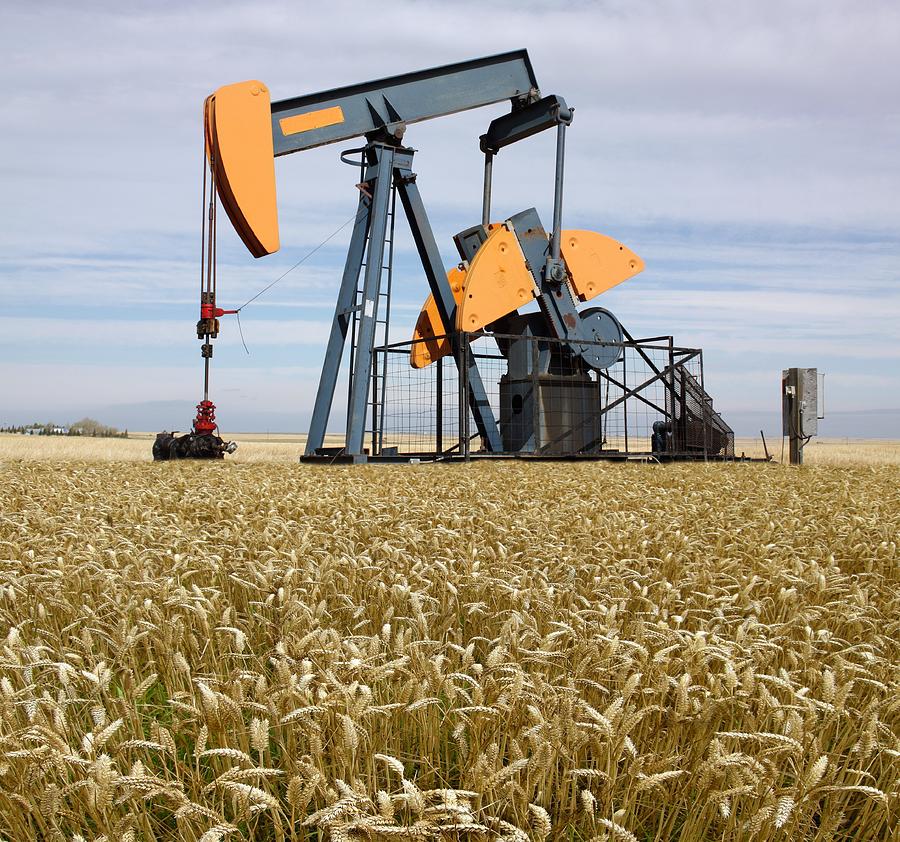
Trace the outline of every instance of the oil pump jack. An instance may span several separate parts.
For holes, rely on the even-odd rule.
[[[643,270],[643,260],[622,244],[597,232],[562,229],[565,140],[574,112],[560,95],[542,96],[527,51],[520,50],[272,102],[267,86],[257,80],[222,86],[207,98],[204,110],[204,134],[213,196],[217,195],[240,239],[257,259],[280,249],[274,158],[362,136],[366,144],[341,156],[359,152],[358,203],[308,433],[305,458],[335,455],[324,443],[348,333],[352,333],[349,395],[343,445],[337,452],[349,461],[366,461],[364,438],[387,237],[393,243],[394,199],[400,199],[430,292],[417,323],[409,362],[414,369],[424,368],[444,357],[452,357],[466,393],[459,401],[468,405],[485,453],[498,454],[534,446],[501,433],[475,355],[467,352],[470,335],[492,331],[507,362],[510,384],[537,373],[551,379],[563,360],[583,382],[557,378],[552,387],[567,400],[581,400],[583,384],[621,359],[623,328],[607,309],[577,307]],[[480,139],[484,168],[481,221],[453,238],[462,262],[450,271],[445,270],[413,169],[414,150],[403,142],[409,125],[506,101],[510,111],[492,121]],[[493,160],[503,148],[551,128],[557,132],[552,224],[548,235],[534,207],[499,222],[490,221]],[[215,301],[215,202],[209,215],[205,285],[201,294],[201,320],[198,326],[207,371],[221,311]],[[214,406],[205,390],[194,429],[200,434],[214,423]],[[525,341],[546,337],[535,357],[523,352]],[[539,311],[519,314],[518,309],[535,301]]]

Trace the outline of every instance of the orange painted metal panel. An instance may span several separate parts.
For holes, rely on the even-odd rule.
[[[456,330],[476,331],[533,300],[537,294],[534,281],[514,234],[502,225],[493,229],[472,260],[468,271],[461,304],[457,309]]]
[[[341,106],[334,106],[280,119],[279,124],[283,134],[287,136],[342,123],[345,121]]]
[[[561,253],[569,272],[571,286],[581,302],[591,299],[642,271],[644,267],[644,261],[624,245],[609,237],[595,232],[583,230],[562,230],[561,235]]]
[[[280,246],[278,225],[270,99],[268,88],[259,81],[252,80],[221,87],[206,100],[205,113],[207,148],[219,197],[235,229],[253,256],[258,257],[277,251]]]
[[[434,296],[430,294],[421,311],[416,324],[413,337],[414,342],[410,354],[410,363],[413,368],[424,368],[442,357],[449,355],[452,350],[449,340],[443,338],[447,332],[442,323]],[[458,306],[462,298],[466,275],[466,268],[457,267],[451,270],[446,274]]]

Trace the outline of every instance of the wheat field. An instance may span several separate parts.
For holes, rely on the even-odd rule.
[[[0,682],[0,838],[7,840],[425,840],[884,840],[895,838],[900,806],[900,468],[893,465],[701,465],[494,464],[326,468],[274,463],[150,463],[10,457],[9,443],[0,443]]]
[[[117,461],[142,462],[151,461],[151,448],[155,434],[144,432],[131,433],[128,439],[43,436],[28,437],[20,435],[0,433],[0,460],[59,461]],[[815,438],[804,450],[805,463],[811,465],[900,465],[900,439],[853,439]],[[227,461],[241,463],[296,463],[306,443],[305,435],[287,434],[235,433],[224,437],[239,442],[238,451]],[[761,439],[757,438],[738,438],[735,442],[735,453],[739,458],[743,455],[750,459],[764,459],[765,453]],[[778,440],[768,440],[769,455],[777,462],[786,462],[788,457],[783,451]],[[343,437],[330,435],[324,440],[327,446],[343,445]],[[423,443],[423,449],[433,446],[433,442]]]

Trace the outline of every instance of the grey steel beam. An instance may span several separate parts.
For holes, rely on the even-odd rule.
[[[370,216],[371,198],[360,190],[357,213],[346,260],[325,356],[316,395],[315,403],[305,450],[306,455],[314,455],[317,449],[323,446],[326,429],[331,410],[354,300],[364,252]]]
[[[560,246],[564,176],[565,139],[567,124],[561,121],[557,127],[557,138],[553,216],[553,225],[550,244],[550,254],[545,272],[549,280],[558,283],[566,281],[566,272],[565,267],[560,261]]]
[[[384,245],[394,164],[394,148],[374,143],[370,148],[375,160],[374,190],[370,214],[370,223],[362,299],[358,319],[357,339],[348,411],[348,427],[346,437],[346,447],[348,455],[357,456],[362,454],[374,343],[378,298],[383,267]]]
[[[510,52],[353,85],[276,102],[271,105],[274,154],[278,156],[384,130],[398,138],[407,124],[443,116],[507,100],[529,103],[539,98],[538,84],[526,49]]]
[[[490,223],[491,202],[492,180],[492,168],[494,153],[490,151],[485,152],[483,195],[482,224],[486,229]]]
[[[638,385],[629,389],[621,396],[598,411],[589,415],[575,426],[566,430],[541,448],[541,453],[563,440],[566,436],[570,435],[605,415],[618,406],[624,403],[629,399],[658,380],[663,380],[672,368],[667,366],[663,370],[658,372]],[[679,365],[688,362],[699,355],[701,351],[697,350],[685,356]]]
[[[397,180],[398,190],[422,264],[442,322],[448,335],[453,334],[456,321],[456,301],[446,275],[441,256],[416,183],[416,175],[411,171],[412,155],[411,150],[404,150],[397,158]]]

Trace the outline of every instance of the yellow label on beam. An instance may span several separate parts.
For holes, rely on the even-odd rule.
[[[279,121],[280,127],[284,136],[288,136],[299,133],[338,124],[344,122],[344,116],[341,106],[334,106],[306,113],[284,118]]]

